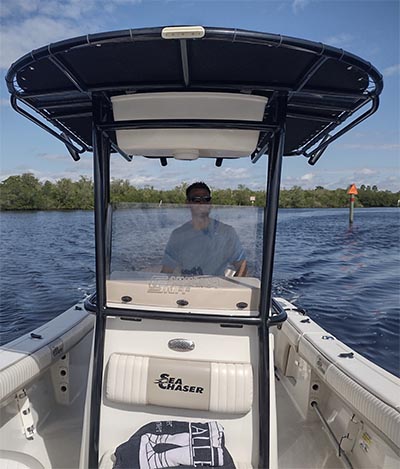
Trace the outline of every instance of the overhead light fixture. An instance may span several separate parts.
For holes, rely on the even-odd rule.
[[[205,36],[205,29],[201,26],[182,26],[178,27],[169,27],[163,28],[161,35],[163,39],[186,39],[201,38]]]

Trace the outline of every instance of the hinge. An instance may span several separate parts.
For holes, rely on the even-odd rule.
[[[15,396],[17,405],[21,419],[23,430],[23,432],[28,440],[32,440],[34,438],[33,436],[36,432],[32,414],[30,401],[25,389],[21,389]]]

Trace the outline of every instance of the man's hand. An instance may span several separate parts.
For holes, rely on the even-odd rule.
[[[235,267],[236,271],[234,275],[236,277],[243,277],[247,275],[247,261],[245,260],[241,260],[243,261],[234,262],[233,264]]]

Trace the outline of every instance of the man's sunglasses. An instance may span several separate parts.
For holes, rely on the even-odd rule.
[[[195,197],[190,197],[189,200],[192,203],[209,203],[212,199],[212,197],[210,196],[193,196]]]

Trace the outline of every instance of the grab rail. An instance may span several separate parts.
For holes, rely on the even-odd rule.
[[[213,323],[245,325],[260,325],[261,321],[259,316],[248,317],[236,316],[228,316],[205,314],[196,314],[179,312],[151,311],[137,309],[133,310],[128,310],[116,308],[106,308],[105,315],[112,315],[120,317],[142,319],[142,318],[168,320]],[[274,299],[272,299],[272,308],[273,312],[267,321],[268,327],[278,326],[284,322],[287,318],[287,313],[281,305]],[[84,306],[87,311],[93,313],[97,313],[96,302],[96,292],[84,300]]]
[[[272,314],[268,319],[267,323],[268,327],[277,326],[281,325],[287,318],[287,313],[285,309],[273,298],[272,299]],[[275,313],[274,315],[274,311],[275,309]]]

